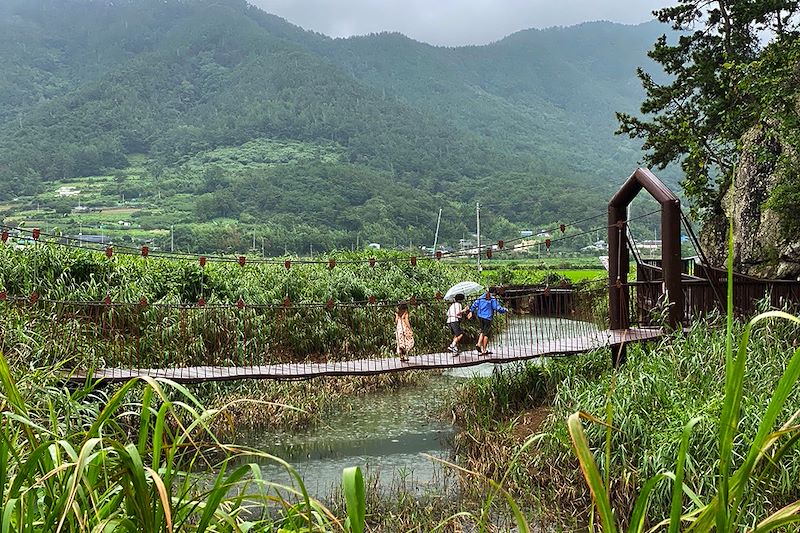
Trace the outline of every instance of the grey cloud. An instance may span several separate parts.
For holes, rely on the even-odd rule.
[[[485,44],[522,29],[575,24],[591,20],[608,20],[626,23],[637,23],[652,19],[651,11],[675,3],[668,0],[249,0],[253,4],[305,28],[335,37],[341,37],[385,31],[398,31],[420,41],[438,45]]]

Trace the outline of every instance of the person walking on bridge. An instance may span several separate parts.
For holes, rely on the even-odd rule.
[[[460,293],[454,296],[455,302],[449,306],[447,313],[447,325],[452,335],[452,341],[448,349],[452,353],[454,357],[459,355],[458,344],[463,336],[463,331],[460,322],[464,315],[470,313],[469,309],[464,308],[463,303],[465,299],[465,295]]]
[[[488,350],[488,343],[491,332],[492,323],[495,313],[506,313],[508,310],[499,303],[497,299],[492,295],[491,291],[487,291],[484,295],[473,303],[470,309],[472,313],[476,314],[480,323],[480,334],[475,349],[480,352],[479,355],[484,356],[491,354],[492,352]]]
[[[401,362],[407,362],[409,353],[414,345],[414,337],[409,318],[409,311],[407,302],[399,302],[395,315],[395,322],[396,328],[395,332],[396,338],[396,350]]]

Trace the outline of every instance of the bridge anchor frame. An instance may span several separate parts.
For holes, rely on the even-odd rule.
[[[661,205],[662,268],[665,294],[670,304],[667,319],[668,327],[677,328],[684,323],[684,296],[681,281],[682,273],[681,250],[681,212],[680,201],[674,193],[648,169],[638,168],[626,181],[608,203],[609,297],[610,329],[626,329],[630,327],[628,280],[630,261],[627,226],[629,205],[643,188]],[[624,346],[612,347],[615,365],[625,360]]]

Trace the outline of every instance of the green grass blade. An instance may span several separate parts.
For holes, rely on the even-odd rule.
[[[800,522],[800,500],[784,507],[763,520],[753,529],[751,533],[765,533],[780,528],[784,528],[788,525],[793,523]]]
[[[227,495],[228,489],[238,483],[250,469],[249,465],[243,465],[235,470],[223,481],[222,476],[225,470],[221,470],[220,474],[217,478],[214,486],[210,492],[206,495],[206,501],[203,513],[197,527],[198,531],[205,531],[211,523],[215,513],[220,509],[220,505]]]
[[[670,517],[669,533],[678,533],[681,523],[683,492],[683,485],[684,473],[689,441],[692,430],[696,424],[700,422],[701,418],[697,417],[690,420],[684,427],[678,455],[675,475],[675,479],[673,483]]]
[[[657,484],[665,479],[665,474],[659,474],[647,480],[640,490],[634,505],[628,529],[628,533],[641,533],[644,529],[650,502],[650,497]]]
[[[352,533],[363,533],[365,528],[366,500],[364,482],[360,467],[359,466],[344,468],[342,475],[342,482],[346,503],[348,517],[349,529]]]
[[[733,222],[731,218],[728,227],[727,287],[726,340],[726,361],[725,400],[721,417],[719,441],[720,453],[718,495],[719,501],[723,502],[717,510],[716,524],[718,533],[723,533],[727,532],[728,514],[727,504],[728,500],[730,467],[733,442],[733,435],[736,429],[736,425],[733,421],[734,415],[738,420],[738,412],[734,408],[735,399],[736,395],[732,381],[735,374],[733,359],[733,265],[734,245]]]
[[[107,422],[114,417],[117,410],[124,402],[125,398],[128,393],[138,382],[140,378],[127,381],[109,400],[101,412],[94,421],[87,432],[87,437],[91,437],[98,436],[100,432],[100,428]]]
[[[140,455],[144,455],[146,451],[147,440],[150,424],[150,406],[153,395],[152,387],[147,386],[144,391],[142,399],[140,420],[140,424],[138,444],[138,448]]]
[[[158,413],[155,426],[153,432],[152,455],[152,468],[156,470],[161,466],[161,454],[165,429],[165,419],[167,411],[170,409],[170,404],[166,402],[160,406]]]
[[[569,417],[567,423],[570,436],[585,479],[587,483],[600,516],[604,533],[616,533],[616,526],[607,491],[594,459],[584,432],[579,413],[575,412]]]

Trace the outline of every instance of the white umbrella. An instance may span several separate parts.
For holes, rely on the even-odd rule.
[[[454,300],[457,294],[464,294],[465,296],[478,293],[484,292],[485,290],[483,286],[477,283],[470,281],[464,281],[452,286],[447,292],[444,297],[445,300]]]

